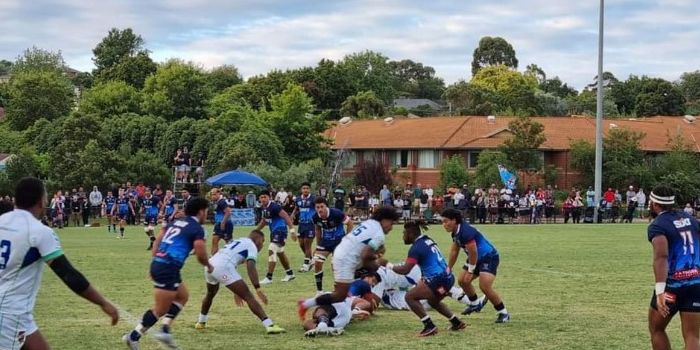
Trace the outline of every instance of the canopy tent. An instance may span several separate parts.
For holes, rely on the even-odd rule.
[[[257,175],[247,172],[239,170],[230,171],[218,174],[206,179],[206,183],[213,186],[236,185],[244,186],[245,185],[252,186],[256,186],[267,187],[268,183]]]

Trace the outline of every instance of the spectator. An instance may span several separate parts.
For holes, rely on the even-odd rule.
[[[623,222],[633,223],[632,222],[633,220],[635,215],[635,211],[637,207],[638,203],[637,204],[638,199],[636,198],[638,198],[636,193],[633,194],[635,195],[630,195],[629,191],[628,190],[628,195],[627,200],[628,198],[627,207],[627,211],[624,218],[623,217]]]
[[[71,202],[72,206],[71,211],[71,216],[74,226],[80,226],[80,223],[85,200],[79,196],[77,191],[73,193]]]
[[[420,218],[424,218],[424,214],[427,209],[428,209],[429,205],[429,198],[428,194],[424,191],[420,194],[419,201],[420,199],[419,210]]]
[[[434,196],[432,202],[432,207],[434,208],[433,212],[438,213],[442,213],[443,209],[444,211],[444,206],[443,197],[441,196]]]
[[[142,182],[139,182],[135,189],[137,198],[140,200],[144,199],[146,188]]]
[[[428,186],[425,191],[425,192],[428,196],[429,202],[432,206],[432,202],[434,197],[434,191],[432,187],[433,186]]]
[[[402,217],[404,221],[405,222],[411,219],[411,212],[412,202],[410,198],[411,197],[404,197],[403,202],[403,203]]]
[[[281,187],[274,198],[275,201],[280,204],[284,204],[289,196],[289,193],[285,191],[283,187]]]
[[[573,200],[572,216],[573,222],[573,223],[577,224],[580,223],[580,218],[582,213],[583,203],[582,199],[579,192],[576,192],[576,194]]]
[[[570,218],[571,218],[574,205],[573,202],[574,202],[573,198],[569,195],[564,202],[562,206],[563,209],[564,221],[565,224],[569,222]]]
[[[160,184],[156,184],[155,188],[153,191],[153,195],[159,198],[163,198],[163,192],[162,188]]]
[[[176,151],[176,154],[173,160],[174,160],[174,165],[176,169],[176,181],[179,182],[185,182],[184,179],[184,175],[186,170],[184,157],[182,151],[179,147]]]
[[[82,199],[82,220],[83,226],[87,226],[89,225],[89,221],[91,209],[91,204],[87,198]]]
[[[396,196],[393,202],[393,205],[396,210],[400,213],[403,214],[403,210],[404,202],[401,196]]]
[[[420,197],[423,191],[422,192],[421,184],[419,183],[413,188],[412,192],[413,204],[413,209],[415,214],[419,214],[420,206]]]
[[[453,195],[451,191],[447,190],[443,196],[443,201],[445,208],[446,209],[453,208],[453,203],[454,205],[453,199]]]
[[[596,207],[595,206],[595,192],[592,186],[590,186],[589,185],[588,190],[586,193],[587,207],[590,208]]]
[[[93,186],[93,190],[90,194],[89,199],[92,209],[93,218],[95,218],[101,214],[101,208],[103,197],[97,186]]]
[[[246,207],[249,208],[254,208],[257,200],[255,194],[254,195],[253,191],[250,191],[246,194],[245,199]]]
[[[633,197],[635,200],[636,203],[636,193],[634,190],[634,186],[629,186],[627,193],[626,191],[626,195],[625,199],[628,204],[632,201]]]
[[[604,193],[603,197],[610,208],[613,205],[611,205],[615,200],[615,192],[611,189],[613,188],[608,188],[608,190]]]
[[[378,197],[374,195],[373,194],[369,200],[368,204],[370,212],[370,214],[374,212],[379,206],[380,205],[380,201]],[[391,206],[391,204],[387,205],[390,206]],[[390,198],[389,201],[390,202],[391,202]]]
[[[183,149],[182,155],[184,166],[184,182],[187,182],[188,180],[189,173],[191,169],[192,162],[191,155],[188,150],[189,149],[186,145]]]
[[[339,185],[334,191],[334,201],[335,199],[334,206],[335,208],[341,211],[344,211],[346,193],[342,186]]]
[[[196,182],[201,184],[204,173],[205,163],[205,158],[203,153],[199,151],[197,159],[195,162],[195,166],[196,168],[195,170]]]
[[[389,190],[387,185],[383,185],[382,191],[381,189],[380,192],[380,198],[382,205],[387,206],[391,206],[392,204],[391,195],[391,191]]]
[[[637,193],[637,203],[639,210],[639,217],[640,219],[644,217],[644,213],[646,204],[646,196],[642,188],[641,187]]]
[[[52,223],[54,227],[58,227],[59,229],[63,229],[63,219],[64,203],[62,199],[63,197],[61,191],[58,191],[54,196],[50,204],[50,206],[52,213]]]
[[[70,220],[72,216],[73,204],[73,197],[68,190],[64,192],[65,194],[64,209],[63,213],[64,217],[64,226],[68,227],[70,223]]]
[[[460,191],[458,191],[452,195],[452,207],[454,208],[458,208],[460,204],[460,202],[464,200],[466,198],[464,194]]]
[[[328,191],[325,185],[322,184],[319,189],[318,194],[319,192],[319,197],[326,199],[328,198]]]
[[[691,204],[692,203],[687,203],[684,209],[683,210],[685,213],[691,216],[694,216],[694,210]]]

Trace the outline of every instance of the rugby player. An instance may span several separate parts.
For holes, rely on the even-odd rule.
[[[323,266],[329,255],[333,253],[347,232],[351,232],[353,228],[353,223],[348,216],[341,211],[335,208],[329,208],[326,198],[320,197],[315,198],[315,212],[312,221],[315,226],[315,234],[317,242],[313,260],[314,260],[315,281],[318,294],[323,292]]]
[[[299,224],[297,233],[299,240],[300,249],[304,255],[304,261],[298,272],[310,272],[312,256],[312,251],[311,247],[316,234],[313,220],[315,213],[315,196],[310,192],[310,183],[306,182],[301,184],[301,194],[296,199],[295,208],[291,216],[293,219],[298,213],[299,217]]]
[[[160,210],[161,202],[159,197],[153,195],[150,190],[146,190],[142,203],[141,209],[144,219],[145,232],[149,239],[149,245],[146,250],[152,250],[155,239],[155,227],[158,223],[158,217]]]
[[[225,243],[229,243],[232,239],[233,231],[233,224],[231,220],[231,209],[226,199],[220,189],[215,188],[211,190],[211,199],[216,202],[214,221],[215,221],[214,228],[214,233],[212,237],[211,254],[212,256],[216,254],[219,249],[219,243],[222,239]]]
[[[108,191],[106,196],[103,200],[103,204],[104,206],[107,219],[108,233],[114,231],[116,234],[116,224],[114,221],[112,213],[113,213],[113,208],[115,204],[116,198],[113,196],[112,191]]]
[[[134,208],[131,202],[124,192],[121,188],[119,191],[119,195],[114,206],[112,210],[112,216],[115,217],[116,216],[119,223],[119,227],[120,235],[116,238],[124,238],[124,233],[127,217],[128,219],[129,214],[135,215]]]
[[[265,279],[260,282],[263,285],[271,284],[274,271],[278,258],[286,272],[285,276],[281,282],[288,282],[294,280],[295,276],[293,271],[290,267],[289,261],[284,251],[288,232],[292,235],[292,240],[296,241],[295,231],[291,217],[285,212],[279,204],[271,200],[269,191],[265,190],[260,193],[259,197],[261,205],[262,219],[256,229],[260,230],[267,225],[270,230],[271,240],[268,250],[268,271]]]

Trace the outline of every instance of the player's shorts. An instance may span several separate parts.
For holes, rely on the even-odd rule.
[[[695,313],[700,312],[700,284],[696,284],[677,288],[666,288],[667,300],[667,305],[670,310],[670,315],[674,315],[678,312],[691,312]],[[651,301],[651,308],[657,310],[657,304],[655,292],[653,291]]]
[[[213,233],[215,235],[227,242],[231,240],[233,237],[233,223],[229,221],[227,221],[224,226],[225,226],[223,230],[222,231],[220,223],[215,223]]]
[[[155,288],[171,291],[177,291],[182,281],[180,273],[180,267],[170,264],[154,261],[151,263],[150,272],[151,276]]]
[[[287,231],[276,230],[271,232],[271,243],[274,243],[281,247],[285,246],[286,239],[288,234]]]
[[[442,275],[424,279],[424,281],[434,294],[439,297],[443,297],[449,293],[455,282],[454,276],[451,273]]]
[[[329,240],[323,239],[317,244],[316,249],[317,251],[333,253],[342,240],[342,238],[335,240]]]
[[[350,261],[347,259],[338,259],[334,258],[332,266],[334,275],[334,279],[336,283],[352,283],[355,279],[355,272],[359,266],[359,261],[357,262]]]
[[[144,225],[148,226],[149,225],[157,225],[157,215],[146,215],[144,219]]]
[[[120,220],[127,220],[128,215],[128,211],[126,212],[118,211],[117,214],[117,218]]]
[[[481,258],[477,261],[476,267],[474,271],[474,275],[478,276],[480,272],[490,273],[495,276],[497,275],[497,270],[499,265],[500,259],[498,254],[491,254],[493,255],[488,255]],[[466,263],[463,268],[464,270],[468,269]]]
[[[300,223],[298,229],[298,237],[304,239],[314,239],[315,237],[315,225],[312,223]]]
[[[23,346],[27,337],[36,332],[38,328],[31,313],[27,313],[19,315],[0,313],[0,349],[7,350],[20,350]]]
[[[242,279],[235,267],[231,264],[218,264],[214,262],[210,262],[214,268],[213,273],[209,274],[206,267],[204,267],[205,279],[208,284],[215,285],[221,284],[227,286],[238,281]]]
[[[106,215],[107,217],[111,217],[112,215],[112,209],[114,208],[110,207],[108,207],[105,209]]]

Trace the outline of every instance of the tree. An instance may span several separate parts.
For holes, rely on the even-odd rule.
[[[644,161],[644,155],[640,147],[640,142],[646,135],[626,128],[612,128],[603,139],[603,172],[605,175],[604,179],[608,186],[615,188],[622,188],[631,184],[639,183],[639,178],[647,176],[644,172],[649,170]]]
[[[510,108],[517,114],[532,115],[537,114],[537,105],[535,102],[534,94],[537,88],[537,82],[535,78],[524,75],[503,65],[496,65],[480,69],[473,77],[470,84],[493,92],[498,98],[501,108]]]
[[[12,69],[13,63],[7,60],[3,60],[0,60],[0,76],[9,75]]]
[[[547,77],[546,74],[542,68],[535,64],[529,64],[526,68],[525,75],[528,76],[535,78],[540,85],[541,85],[547,81]]]
[[[654,170],[654,174],[658,182],[667,184],[673,188],[676,194],[677,203],[682,206],[687,203],[691,202],[700,195],[700,178],[696,175],[700,173],[700,157],[693,150],[689,143],[683,137],[681,133],[673,137],[669,137],[668,144],[670,151],[660,156],[655,165]]]
[[[619,82],[619,81],[615,76],[613,73],[606,71],[607,72],[603,72],[603,85],[604,89],[610,88],[611,87]],[[586,86],[586,88],[595,91],[597,90],[598,78],[597,74],[594,78],[594,81],[590,84]]]
[[[498,168],[499,164],[510,168],[509,160],[505,154],[499,151],[492,151],[482,151],[479,156],[474,178],[474,184],[479,187],[484,188],[488,187],[492,184],[497,184],[501,183],[500,174]]]
[[[0,123],[0,135],[3,135],[0,138],[0,153],[14,153],[18,151],[25,143],[23,141],[23,135],[20,131],[13,130],[9,127],[8,123]]]
[[[168,128],[168,123],[162,118],[150,116],[143,116],[131,113],[117,115],[113,115],[109,118],[103,119],[100,125],[101,129],[100,134],[100,146],[108,150],[117,150],[124,145],[127,145],[129,149],[134,151],[141,150],[152,152],[157,149],[160,140],[166,132]],[[160,158],[162,162],[167,161],[172,157]]]
[[[580,114],[592,116],[596,116],[597,104],[597,99],[596,92],[589,90],[585,90],[577,96],[571,96],[565,100],[568,102],[570,114]],[[604,117],[615,117],[620,115],[618,108],[611,94],[605,92],[603,102],[603,111]]]
[[[64,69],[65,63],[60,52],[53,52],[37,48],[35,45],[33,47],[25,50],[21,56],[20,55],[12,66],[12,76],[22,73],[33,72],[52,72],[62,74]]]
[[[142,101],[141,93],[133,87],[122,81],[108,81],[110,82],[101,83],[91,89],[84,92],[79,107],[82,112],[96,114],[102,119],[117,116],[126,113],[132,113],[139,114]]]
[[[511,45],[504,39],[500,37],[495,37],[485,36],[480,39],[478,47],[473,51],[472,70],[472,75],[476,75],[479,70],[485,67],[496,65],[503,65],[514,69],[518,67],[518,62],[515,51]]]
[[[346,66],[337,63],[331,60],[322,59],[314,69],[314,82],[317,93],[313,95],[317,108],[324,110],[331,110],[334,116],[338,116],[342,103],[350,96],[356,93],[354,86]]]
[[[546,93],[541,91],[537,91],[534,95],[536,102],[538,114],[544,116],[562,116],[567,114],[569,110],[569,104],[566,100],[555,95],[550,93]]]
[[[385,112],[385,106],[383,101],[377,97],[373,91],[365,91],[349,97],[343,102],[341,109],[341,115],[346,116],[354,117],[362,119],[367,119],[371,117],[383,116]]]
[[[171,181],[171,172],[164,162],[155,155],[150,152],[139,150],[134,154],[127,157],[126,165],[125,167],[128,175],[127,179],[131,179],[131,181],[147,183],[148,184],[166,184]]]
[[[678,85],[682,92],[686,100],[687,113],[695,115],[700,113],[700,70],[697,70],[693,72],[687,72],[682,74]]]
[[[383,158],[374,158],[370,160],[366,160],[356,169],[355,176],[355,183],[359,185],[365,186],[370,193],[379,193],[383,185],[391,186],[393,179],[389,171],[389,167],[386,163]]]
[[[94,82],[94,78],[91,73],[87,72],[80,72],[71,80],[72,84],[82,90],[91,89],[89,88],[93,87]]]
[[[417,116],[424,117],[437,115],[438,111],[433,109],[430,105],[426,104],[424,105],[420,105],[416,107],[409,110],[410,113]]]
[[[38,153],[47,153],[57,145],[61,137],[56,131],[63,121],[59,119],[52,122],[44,118],[41,118],[23,132],[22,137],[23,141],[22,144],[31,145],[35,148]]]
[[[4,108],[8,106],[10,101],[9,84],[7,83],[0,83],[0,107]]]
[[[440,167],[440,177],[438,185],[438,191],[443,191],[453,184],[461,185],[468,184],[470,179],[464,158],[459,155],[453,155],[453,156],[443,161]]]
[[[391,103],[396,95],[394,88],[392,72],[391,68],[388,62],[388,58],[380,53],[368,50],[363,52],[355,53],[345,56],[339,65],[347,74],[351,82],[355,92],[366,91],[373,91],[375,95],[387,105]]]
[[[24,70],[13,74],[9,88],[9,104],[7,110],[7,118],[11,126],[16,130],[24,130],[40,118],[52,120],[69,113],[73,104],[74,95],[72,86],[66,77],[54,70],[36,71],[28,71]]]
[[[268,128],[258,121],[247,121],[242,127],[240,131],[225,138],[213,144],[208,156],[208,164],[217,171],[224,171],[238,168],[248,164],[252,164],[264,162],[274,166],[281,167],[285,162],[283,155],[284,150],[282,143],[277,136]]]
[[[640,93],[636,96],[635,105],[635,114],[642,117],[647,116],[664,115],[677,116],[685,114],[685,100],[680,89],[672,83],[662,79],[657,78],[647,79],[642,80],[643,82]]]
[[[123,58],[115,65],[100,71],[99,80],[104,81],[116,80],[123,81],[132,86],[138,89],[143,88],[146,80],[148,77],[153,75],[158,69],[158,65],[149,57],[148,52],[138,52],[135,56],[128,56]]]
[[[509,130],[514,136],[508,139],[498,148],[507,158],[517,171],[521,171],[528,172],[533,170],[537,171],[542,168],[541,152],[537,149],[547,140],[544,134],[544,126],[528,117],[518,117],[509,122],[508,127]]]
[[[579,172],[579,178],[586,184],[590,185],[590,182],[594,175],[595,157],[595,145],[584,139],[577,139],[579,140],[572,141],[570,145],[570,156],[569,165],[575,170]]]
[[[95,76],[101,76],[102,72],[111,68],[117,65],[126,57],[134,56],[141,52],[145,52],[143,47],[144,41],[140,35],[135,34],[131,28],[127,28],[123,30],[112,28],[108,33],[93,50],[93,61],[96,67],[95,71],[93,72]]]
[[[440,78],[436,77],[434,68],[429,66],[425,66],[421,63],[406,59],[399,61],[390,61],[389,65],[394,82],[394,88],[398,96],[402,96],[414,98],[440,99],[445,89],[444,81]]]
[[[550,93],[561,98],[565,98],[578,95],[578,91],[575,89],[562,82],[559,77],[555,77],[551,79],[547,79],[539,84],[539,89],[546,93]]]
[[[56,131],[61,137],[57,145],[49,150],[50,160],[50,166],[52,173],[57,175],[56,181],[61,186],[73,186],[85,184],[83,176],[81,173],[81,154],[89,142],[96,142],[100,129],[98,120],[95,116],[78,112],[74,112],[64,120]]]
[[[217,93],[231,86],[243,83],[243,79],[238,70],[234,65],[222,65],[214,68],[206,74],[207,85],[213,93]]]
[[[188,117],[196,119],[205,117],[205,109],[209,94],[206,84],[204,74],[200,68],[195,66],[191,63],[187,63],[177,60],[171,60],[159,67],[156,74],[148,77],[143,90],[144,95],[143,110],[148,113],[163,117],[168,120],[173,120]]]
[[[464,81],[460,81],[448,87],[445,92],[444,97],[451,106],[454,112],[463,115],[492,115],[497,108],[497,97],[495,93],[484,88],[468,83]]]
[[[14,155],[14,156],[7,164],[6,171],[8,179],[12,184],[16,184],[21,178],[30,176],[32,177],[43,178],[40,166],[35,157],[35,152],[29,147],[24,147],[24,148]]]

